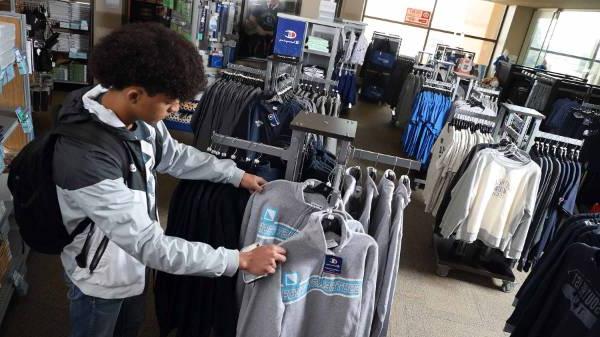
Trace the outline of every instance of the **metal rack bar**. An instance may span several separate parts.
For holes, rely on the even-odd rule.
[[[301,74],[300,79],[300,81],[307,81],[315,83],[327,85],[331,85],[337,87],[338,83],[338,81],[337,80],[333,80],[325,79],[309,76],[305,74]]]
[[[413,70],[417,70],[430,72],[434,72],[435,70],[433,68],[425,66],[418,65],[414,65],[413,68]]]
[[[353,158],[386,164],[391,166],[419,170],[421,166],[420,162],[412,160],[360,149],[349,149],[355,138],[357,125],[355,121],[316,114],[309,114],[301,112],[294,119],[291,124],[292,132],[291,144],[287,149],[222,135],[212,132],[212,143],[269,155],[277,157],[287,161],[285,176],[286,180],[297,181],[300,174],[300,169],[303,158],[305,141],[308,134],[316,134],[338,139],[339,147],[337,158],[338,165],[335,169],[334,190],[339,191],[339,186],[343,173],[343,169],[349,158]]]
[[[402,167],[413,170],[417,170],[417,171],[421,169],[421,163],[418,161],[403,158],[379,153],[361,149],[356,149],[356,148],[351,151],[351,158],[357,159],[380,163],[396,167]]]
[[[227,66],[227,68],[233,70],[247,73],[256,75],[261,76],[264,78],[266,75],[266,71],[264,70],[254,68],[238,64],[230,63]]]
[[[544,139],[556,141],[561,143],[573,145],[582,147],[584,143],[584,140],[576,139],[562,136],[554,134],[541,131],[537,131],[534,135],[534,138],[544,138]]]
[[[285,159],[287,159],[286,150],[282,148],[264,144],[245,140],[233,137],[225,136],[220,134],[214,131],[211,138],[213,143],[221,145],[254,152],[257,152]]]

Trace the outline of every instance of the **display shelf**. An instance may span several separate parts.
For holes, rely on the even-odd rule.
[[[323,56],[327,57],[331,57],[331,53],[329,52],[325,52],[317,50],[305,48],[305,53],[315,55]]]
[[[15,250],[12,248],[14,244],[10,241],[10,237],[8,242],[11,242],[11,252],[13,256],[10,263],[10,266],[0,285],[0,322],[3,320],[13,295],[16,289],[10,277],[16,272],[21,275],[25,275],[27,269],[26,262],[30,251],[30,247],[26,246],[22,250],[19,246],[21,252],[15,256]],[[19,239],[16,236],[14,240]],[[23,242],[20,239],[19,242]]]
[[[3,137],[1,143],[3,145],[17,127],[19,123],[18,124],[18,119],[15,117],[10,117],[2,115],[0,115],[0,125],[4,128],[3,131]]]
[[[88,30],[77,29],[60,27],[58,26],[53,26],[52,29],[58,32],[75,33],[75,34],[88,35],[90,34],[90,31]]]

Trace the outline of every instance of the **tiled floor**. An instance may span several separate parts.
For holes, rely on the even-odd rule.
[[[432,228],[433,218],[423,213],[423,204],[420,199],[420,193],[416,192],[404,215],[404,234],[399,275],[391,321],[389,337],[494,337],[507,336],[502,331],[505,321],[512,309],[513,295],[501,292],[498,288],[499,283],[494,283],[489,279],[452,271],[447,279],[435,275],[432,244]],[[68,335],[68,309],[59,258],[32,254],[29,260],[29,270],[27,279],[30,283],[29,295],[14,300],[0,329],[0,337],[63,337]],[[359,104],[348,117],[360,121],[356,143],[357,147],[390,154],[401,154],[400,130],[389,126],[389,111],[373,105]],[[161,218],[165,224],[170,195],[176,183],[175,179],[160,177],[159,199]],[[153,299],[150,295],[147,307],[147,317],[142,336],[147,337],[158,336],[157,324],[153,313]],[[521,280],[524,275],[517,275]]]

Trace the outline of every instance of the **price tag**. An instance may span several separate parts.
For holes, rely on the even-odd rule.
[[[26,110],[24,110],[20,107],[18,107],[15,111],[18,119],[24,132],[28,134],[32,133],[33,131],[33,126],[31,118],[30,112]]]
[[[21,75],[27,75],[28,73],[28,65],[26,57],[24,57],[19,49],[16,49],[15,52],[16,59],[18,66],[20,76]]]
[[[7,84],[12,81],[15,77],[15,73],[14,66],[15,65],[11,64],[5,69],[5,84]]]

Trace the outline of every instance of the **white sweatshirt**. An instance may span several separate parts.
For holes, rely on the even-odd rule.
[[[513,259],[519,258],[527,235],[536,202],[538,188],[541,177],[541,169],[533,160],[525,164],[508,158],[495,149],[484,149],[477,153],[471,164],[461,178],[452,192],[452,198],[441,224],[441,233],[445,238],[455,233],[457,239],[472,242],[478,239],[482,240],[486,245],[503,250],[506,257]]]

